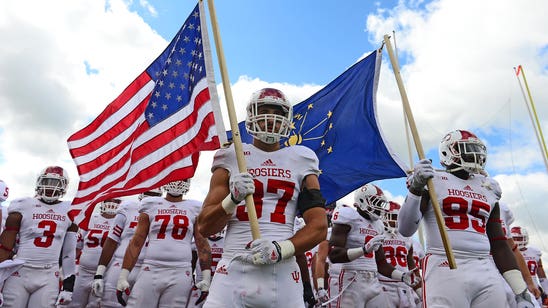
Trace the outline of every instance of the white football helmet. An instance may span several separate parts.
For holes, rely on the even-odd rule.
[[[264,88],[254,93],[248,103],[247,107],[246,128],[249,134],[261,141],[268,144],[273,144],[279,142],[280,138],[284,138],[289,136],[293,114],[292,106],[285,96],[280,90],[272,88]],[[259,106],[268,105],[280,107],[280,114],[266,113],[263,114],[259,112]]]
[[[140,201],[145,198],[151,196],[161,196],[162,194],[162,189],[160,188],[153,188],[155,189],[151,189],[138,195],[138,200]]]
[[[57,166],[49,166],[42,170],[39,175],[36,182],[36,196],[40,197],[44,201],[48,203],[54,203],[65,194],[69,181],[68,173],[61,167]]]
[[[101,202],[100,207],[100,211],[102,214],[111,215],[115,215],[119,206],[121,202],[121,199],[115,198],[111,198],[113,199],[108,199]]]
[[[389,201],[389,203],[388,210],[384,213],[383,222],[385,226],[385,229],[389,232],[395,234],[397,233],[397,219],[399,212],[401,208],[401,205],[396,202],[392,201]]]
[[[439,146],[439,151],[440,163],[447,168],[453,165],[458,167],[448,171],[464,170],[470,173],[480,173],[484,168],[486,163],[487,153],[485,144],[474,134],[465,130],[455,130],[448,133],[442,140]]]
[[[372,220],[377,220],[381,218],[388,208],[388,202],[382,190],[378,186],[369,183],[363,186],[356,191],[354,195],[354,206],[364,212],[367,213]]]
[[[517,245],[519,249],[522,249],[527,247],[528,243],[528,233],[526,229],[522,227],[516,226],[511,228],[511,235],[514,241]]]
[[[0,202],[6,201],[8,199],[9,193],[9,188],[4,181],[0,180]]]
[[[175,181],[168,183],[162,187],[162,190],[174,197],[182,196],[188,192],[190,187],[190,179],[185,180]]]

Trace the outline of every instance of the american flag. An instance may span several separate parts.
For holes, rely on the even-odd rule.
[[[140,193],[172,181],[190,178],[194,175],[200,151],[218,149],[224,138],[218,132],[224,133],[214,82],[205,20],[201,25],[199,5],[197,5],[169,45],[155,61],[141,74],[92,122],[86,127],[69,137],[68,146],[80,176],[80,180],[77,193],[72,203],[73,209],[82,211],[75,221],[83,228],[87,230],[87,223],[95,204],[106,199]]]

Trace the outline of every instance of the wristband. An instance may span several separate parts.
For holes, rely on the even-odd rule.
[[[512,269],[507,271],[502,274],[504,278],[513,291],[516,295],[520,294],[525,290],[527,289],[527,286],[524,280],[520,271],[516,269]]]
[[[118,279],[119,281],[122,280],[122,279],[127,281],[127,279],[129,275],[130,271],[128,269],[122,268],[122,269],[119,275],[119,279]]]
[[[222,202],[221,205],[221,206],[226,213],[230,215],[233,214],[236,207],[239,202],[236,202],[232,196],[233,195],[229,193]]]
[[[399,270],[395,269],[396,270],[393,270],[391,274],[391,278],[398,281],[403,281],[403,272]]]
[[[295,248],[293,243],[289,240],[286,240],[278,242],[274,241],[274,245],[278,244],[280,255],[282,260],[290,257],[294,255],[295,251]]]
[[[207,281],[208,283],[211,282],[211,270],[209,269],[205,270],[202,270],[202,281]]]
[[[98,265],[95,275],[97,276],[101,276],[101,278],[104,274],[106,270],[106,266],[104,265]],[[94,278],[96,279],[100,279],[100,278]]]
[[[365,253],[365,252],[364,248],[360,247],[358,248],[353,248],[347,249],[347,258],[351,261],[355,260],[364,255]]]
[[[320,289],[324,289],[324,278],[317,278],[317,288]]]

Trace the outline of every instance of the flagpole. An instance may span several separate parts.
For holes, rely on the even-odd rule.
[[[384,35],[384,41],[387,47],[393,69],[402,100],[404,110],[407,117],[419,159],[424,159],[425,155],[410,106],[400,73],[398,62],[396,58],[388,35]],[[441,208],[438,202],[432,179],[428,179],[427,186],[438,227],[450,268],[452,269],[456,269],[456,264],[447,233],[441,211]]]
[[[516,70],[515,66],[514,69],[521,91],[523,95],[525,104],[526,104],[529,115],[533,124],[533,127],[543,156],[543,160],[548,172],[548,153],[542,132],[539,122],[534,103],[528,85],[523,68],[520,64]],[[530,105],[529,104],[521,83],[519,76],[520,72],[521,72],[526,88],[528,94]]]
[[[226,62],[224,56],[220,34],[218,27],[215,9],[213,0],[208,0],[208,6],[211,19],[213,35],[214,35],[217,56],[221,72],[223,86],[229,118],[230,125],[232,132],[232,136],[239,172],[247,172],[246,162],[243,153],[243,148],[235,110],[233,100],[228,73],[226,67]],[[248,214],[252,237],[254,240],[260,238],[260,233],[257,216],[252,194],[246,196],[245,201]]]

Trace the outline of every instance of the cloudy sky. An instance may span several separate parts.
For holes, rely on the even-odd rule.
[[[377,2],[357,0],[339,1],[252,1],[234,0],[215,3],[238,119],[243,121],[245,103],[252,92],[268,85],[282,88],[296,104],[305,99],[333,79],[358,60],[380,46],[384,34],[395,34],[402,74],[423,146],[429,158],[438,164],[437,146],[443,134],[454,129],[467,129],[476,133],[488,146],[488,172],[502,184],[503,198],[515,213],[516,223],[528,229],[533,243],[548,253],[547,245],[540,239],[548,233],[546,202],[548,198],[548,174],[524,99],[513,69],[516,65],[523,65],[543,132],[548,132],[548,38],[546,34],[548,2],[540,0],[523,1],[499,0],[381,1]],[[157,0],[124,1],[76,0],[3,0],[0,5],[0,176],[10,187],[10,199],[32,195],[37,174],[44,166],[57,164],[67,169],[71,177],[69,198],[74,195],[79,180],[65,141],[71,134],[87,125],[113,99],[165,48],[195,5],[195,1]],[[403,121],[401,101],[387,53],[384,56],[377,99],[380,124],[392,148],[406,162],[410,161]],[[207,191],[212,153],[203,153],[197,174],[193,181],[190,197],[202,200]],[[376,181],[393,200],[402,201],[405,195],[404,179]],[[224,99],[218,72],[219,95]],[[351,195],[340,202],[351,202]]]

